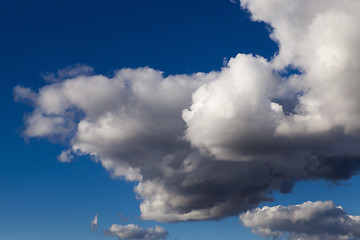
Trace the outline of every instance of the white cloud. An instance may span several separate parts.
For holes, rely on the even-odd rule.
[[[360,21],[359,11],[360,7],[360,2],[350,0],[345,3],[339,0],[327,1],[271,0],[243,0],[242,5],[252,11],[254,19],[265,21],[274,28],[272,38],[279,42],[280,51],[271,62],[267,62],[263,59],[239,55],[229,62],[230,68],[222,71],[219,78],[209,84],[198,89],[193,96],[193,103],[189,110],[185,110],[184,117],[188,128],[186,134],[189,141],[194,145],[205,149],[220,159],[246,160],[257,156],[253,153],[246,157],[247,148],[256,148],[260,145],[268,148],[275,149],[278,141],[283,145],[280,139],[286,139],[296,145],[299,138],[323,134],[335,128],[343,128],[344,134],[350,136],[359,135],[360,123],[357,119],[360,115],[360,95],[357,90],[360,86],[359,76],[360,72],[360,52],[356,46],[356,42],[360,41],[360,32],[356,23]],[[280,112],[274,112],[271,108],[271,101],[276,100],[281,104],[288,99],[294,99],[298,101],[290,116],[285,116]],[[273,72],[284,68],[289,65],[302,69],[304,74],[292,76],[280,80]],[[301,97],[296,97],[297,91]]]
[[[113,224],[106,232],[107,235],[114,236],[118,238],[119,240],[122,239],[142,239],[157,240],[164,239],[168,236],[168,232],[163,228],[157,226],[154,228],[147,228],[145,229],[133,224],[123,225],[125,226],[121,225]]]
[[[58,155],[58,160],[61,162],[71,162],[73,158],[73,156],[71,152],[71,150],[64,150],[64,152],[63,150],[59,156]]]
[[[272,237],[278,239],[285,239],[298,240],[302,239],[321,240],[340,240],[360,239],[360,216],[355,216],[347,215],[345,211],[340,207],[336,207],[333,202],[329,201],[323,202],[306,202],[300,205],[265,207],[246,212],[240,216],[241,221],[244,226],[252,228],[254,232],[266,237]]]
[[[64,137],[69,134],[70,130],[67,125],[67,123],[65,119],[61,116],[49,116],[41,114],[34,112],[32,115],[28,116],[26,120],[28,124],[29,124],[27,129],[25,130],[24,134],[29,137],[46,137],[50,135],[53,136],[59,136]]]
[[[98,214],[97,214],[93,217],[95,218],[91,221],[90,226],[92,232],[94,232],[98,227]]]
[[[280,52],[269,61],[259,56],[239,54],[218,72],[163,77],[162,72],[150,68],[124,69],[117,71],[114,77],[74,73],[60,74],[63,78],[56,82],[50,83],[35,92],[27,88],[18,86],[14,89],[16,99],[31,102],[35,110],[26,117],[25,136],[59,139],[70,145],[72,154],[88,154],[110,172],[112,176],[138,182],[135,190],[142,202],[140,206],[142,218],[163,221],[179,221],[213,219],[237,215],[269,200],[273,191],[289,193],[294,183],[298,181],[320,178],[335,181],[348,179],[360,171],[360,92],[360,52],[358,46],[360,32],[358,28],[360,4],[357,0],[305,0],[244,0],[240,3],[252,12],[254,19],[268,22],[274,29],[271,35],[279,44]],[[302,74],[283,74],[289,65],[299,69]],[[69,151],[61,154],[63,160],[70,161]]]
[[[207,150],[219,159],[246,161],[256,156],[252,154],[241,153],[241,148],[245,147],[250,144],[245,142],[253,141],[253,145],[258,145],[263,141],[273,137],[273,132],[278,122],[284,118],[283,112],[273,111],[271,99],[275,93],[274,89],[277,83],[280,83],[280,78],[274,74],[269,62],[262,58],[239,54],[237,57],[230,60],[227,68],[224,68],[218,78],[210,83],[202,86],[193,94],[193,103],[189,110],[183,110],[183,118],[187,124],[186,137],[193,145],[201,149]]]
[[[15,102],[16,101],[26,101],[35,102],[36,100],[37,95],[34,91],[29,88],[27,88],[20,86],[16,86],[14,89]]]
[[[360,2],[356,0],[341,1],[337,0],[272,0],[268,1],[262,0],[242,0],[242,5],[250,10],[254,19],[264,21],[270,24],[273,28],[272,38],[279,42],[279,54],[272,60],[272,67],[279,69],[291,64],[302,69],[304,74],[292,82],[293,87],[303,92],[296,110],[298,114],[279,124],[276,130],[277,134],[296,135],[303,133],[316,133],[323,132],[335,126],[342,126],[347,135],[359,130],[360,124],[354,116],[359,116],[359,106],[360,94],[355,90],[360,88],[358,77],[360,70],[360,50],[356,47],[360,34],[356,23],[360,21],[359,11],[360,7]]]

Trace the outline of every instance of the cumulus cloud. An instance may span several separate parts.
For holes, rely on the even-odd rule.
[[[356,44],[360,37],[356,24],[360,19],[358,12],[360,5],[359,1],[351,0],[345,2],[337,0],[330,1],[274,0],[269,1],[259,0],[243,0],[242,6],[248,8],[253,15],[253,19],[267,22],[273,27],[272,38],[279,43],[279,52],[270,63],[260,58],[254,59],[237,58],[230,61],[230,70],[223,70],[221,76],[211,83],[198,89],[194,94],[192,106],[183,113],[188,128],[185,135],[194,146],[205,149],[220,159],[243,160],[256,157],[256,153],[268,152],[277,154],[278,150],[298,148],[299,152],[304,148],[309,149],[308,143],[312,141],[322,143],[324,142],[321,136],[337,134],[339,138],[346,136],[358,136],[360,124],[357,118],[360,113],[359,109],[360,95],[357,90],[360,86],[358,77],[360,69],[359,61],[360,53]],[[270,73],[281,70],[290,65],[299,68],[303,74],[280,79]],[[290,115],[285,115],[281,108],[282,102],[295,97],[297,102]]]
[[[344,240],[355,239],[360,239],[360,216],[353,216],[349,215],[340,207],[336,207],[332,201],[320,202],[322,201],[312,202],[309,201],[299,205],[283,206],[279,206],[258,208],[240,215],[240,219],[244,226],[252,228],[254,232],[266,237],[271,237],[277,239],[284,239],[299,240],[303,239],[320,240],[324,239],[331,240],[336,240],[340,239]]]
[[[92,232],[94,232],[98,227],[98,214],[97,214],[93,217],[95,218],[91,221],[90,226]]]
[[[274,191],[289,193],[296,181],[323,179],[334,181],[349,179],[360,171],[360,95],[358,91],[360,87],[360,52],[358,46],[360,34],[357,24],[360,20],[360,3],[356,0],[242,0],[241,5],[252,13],[253,20],[264,21],[273,27],[271,37],[279,43],[279,52],[270,61],[258,56],[239,54],[228,62],[221,71],[188,75],[175,75],[164,77],[162,72],[149,68],[121,69],[112,77],[84,74],[68,74],[61,80],[47,84],[36,92],[26,87],[18,86],[14,89],[16,99],[30,102],[34,107],[34,111],[26,116],[24,135],[28,137],[42,137],[64,141],[72,147],[60,155],[66,161],[71,160],[71,154],[88,155],[109,171],[113,177],[137,182],[135,190],[141,202],[141,217],[165,222],[212,219],[236,215],[255,207],[262,202],[272,200],[271,195]],[[297,69],[296,74],[291,74],[291,68]]]
[[[157,226],[154,228],[142,228],[134,224],[122,225],[113,224],[106,232],[107,235],[116,237],[120,240],[121,239],[138,239],[138,240],[142,239],[157,240],[164,239],[168,236],[168,232],[163,228]]]

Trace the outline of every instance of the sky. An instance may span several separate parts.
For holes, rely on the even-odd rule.
[[[0,219],[0,239],[11,240],[25,239],[48,240],[66,239],[87,240],[114,239],[225,240],[246,239],[253,240],[266,239],[313,240],[360,239],[360,209],[358,205],[360,181],[360,123],[360,79],[359,22],[360,3],[356,0],[231,0],[166,1],[162,0],[114,1],[15,1],[2,1],[0,9],[0,42],[1,116]]]

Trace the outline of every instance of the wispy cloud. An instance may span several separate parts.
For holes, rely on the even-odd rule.
[[[84,75],[84,76],[88,76],[93,74],[95,70],[91,67],[87,65],[83,64],[74,64],[76,65],[65,67],[67,68],[60,69],[55,73],[46,73],[42,74],[42,76],[46,82],[57,82],[70,78],[72,78]]]

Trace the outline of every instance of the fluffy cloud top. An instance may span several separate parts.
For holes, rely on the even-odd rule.
[[[164,239],[168,236],[168,232],[164,229],[158,226],[154,228],[149,228],[145,229],[133,224],[129,224],[124,226],[115,224],[113,224],[106,232],[107,235],[114,236],[118,238],[119,240],[122,239],[136,239],[141,240],[139,239],[156,240]]]
[[[266,237],[272,237],[278,239],[302,240],[303,239],[320,240],[324,239],[329,240],[339,240],[360,239],[360,216],[353,216],[349,215],[340,207],[336,207],[332,201],[322,202],[318,202],[306,202],[300,205],[294,205],[286,207],[282,206],[268,207],[258,208],[240,215],[240,219],[245,226],[252,228],[254,232]]]
[[[357,25],[360,20],[360,2],[356,0],[245,0],[240,3],[251,12],[254,20],[265,21],[273,27],[272,38],[279,43],[279,53],[270,61],[258,56],[240,54],[230,60],[220,72],[201,73],[163,77],[162,72],[150,68],[124,69],[117,71],[113,77],[74,73],[71,68],[60,71],[64,79],[48,84],[36,91],[20,86],[15,87],[15,96],[17,100],[27,101],[34,106],[34,111],[26,117],[26,129],[23,134],[28,137],[44,137],[52,140],[65,141],[70,147],[59,156],[60,161],[70,161],[73,155],[90,155],[114,176],[138,182],[135,190],[142,201],[140,206],[142,218],[163,221],[179,221],[213,219],[236,215],[257,206],[261,202],[271,200],[271,192],[289,193],[297,181],[313,179],[346,180],[360,171],[360,92],[360,51],[357,45],[360,40],[360,32]],[[290,66],[299,70],[302,74],[284,74]]]

